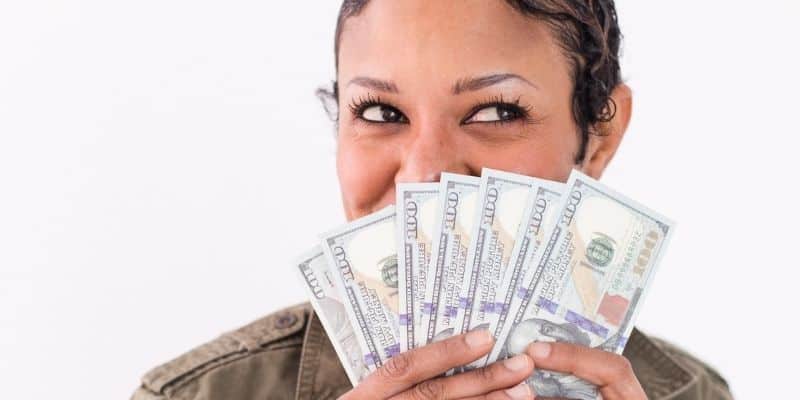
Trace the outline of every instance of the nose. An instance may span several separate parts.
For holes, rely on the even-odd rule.
[[[460,152],[452,134],[441,128],[427,128],[423,127],[413,135],[409,144],[402,149],[401,160],[401,165],[395,177],[395,183],[420,182],[438,182],[442,172],[448,172],[464,174],[469,174],[469,169],[465,161],[465,155]]]

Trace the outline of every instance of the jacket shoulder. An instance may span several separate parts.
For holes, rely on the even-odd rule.
[[[683,366],[697,377],[697,387],[696,392],[700,394],[699,398],[708,399],[721,399],[728,400],[733,399],[728,382],[715,368],[674,344],[660,338],[655,337],[651,337],[651,340],[666,353],[674,358]]]
[[[643,334],[639,329],[634,329],[623,354],[630,360],[635,373],[645,391],[650,399],[663,400],[732,400],[732,396],[727,383],[713,368],[680,348],[662,339]]]
[[[237,329],[226,333],[181,355],[174,359],[151,370],[143,376],[140,386],[133,395],[132,400],[189,399],[208,398],[273,398],[282,391],[284,395],[276,398],[292,398],[299,362],[305,328],[311,310],[309,305],[305,303],[280,310]],[[273,397],[260,395],[263,391]]]

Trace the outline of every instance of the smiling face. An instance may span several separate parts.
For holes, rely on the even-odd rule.
[[[546,23],[521,14],[503,1],[467,0],[372,0],[361,13],[346,20],[340,40],[338,73],[339,97],[339,119],[337,167],[346,215],[351,220],[378,210],[394,201],[396,182],[438,182],[441,171],[477,175],[486,167],[554,180],[565,181],[572,168],[578,168],[598,178],[612,157],[626,128],[630,112],[630,91],[622,84],[611,94],[618,108],[615,119],[596,128],[603,135],[591,135],[584,160],[575,160],[583,142],[572,112],[573,79],[570,64]]]

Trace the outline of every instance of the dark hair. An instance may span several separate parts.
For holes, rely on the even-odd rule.
[[[603,134],[593,129],[595,123],[610,121],[616,112],[616,105],[610,96],[612,91],[621,81],[619,58],[620,45],[622,37],[618,23],[614,0],[504,0],[521,13],[538,19],[547,23],[570,63],[574,86],[572,98],[573,116],[581,135],[581,146],[575,161],[580,162],[585,156],[586,145],[590,134]],[[338,71],[340,37],[346,21],[349,17],[358,15],[370,0],[344,0],[340,8],[335,35],[335,64]],[[333,92],[326,92],[338,102],[338,84],[333,82]]]

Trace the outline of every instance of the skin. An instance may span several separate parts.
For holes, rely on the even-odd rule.
[[[611,92],[617,109],[614,119],[592,127],[598,135],[590,135],[585,158],[576,162],[581,140],[572,112],[572,82],[570,65],[546,24],[521,14],[502,1],[468,0],[372,0],[359,15],[346,20],[341,38],[338,70],[339,94],[339,120],[337,168],[346,216],[350,221],[394,203],[397,182],[437,182],[442,171],[479,176],[483,166],[565,182],[574,167],[598,179],[618,149],[630,119],[632,103],[631,90],[622,83]],[[466,336],[459,336],[397,356],[342,398],[346,399],[429,399],[471,398],[502,399],[533,398],[528,385],[519,385],[537,367],[571,373],[599,385],[605,400],[646,398],[627,360],[623,356],[567,344],[536,344],[517,360],[517,370],[502,362],[465,374],[445,378],[437,377],[448,369],[474,361],[491,350],[491,339],[471,347]],[[367,98],[375,104],[361,104]]]

